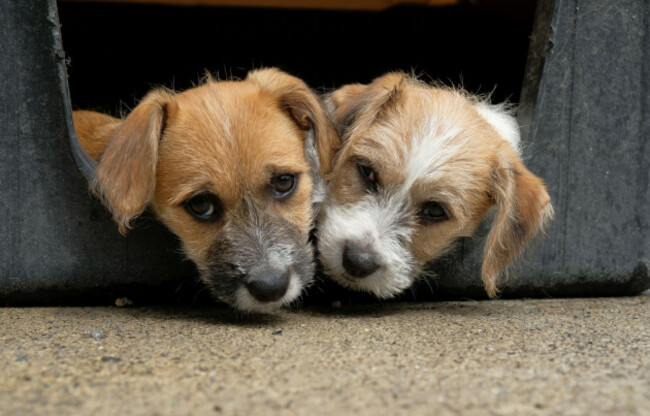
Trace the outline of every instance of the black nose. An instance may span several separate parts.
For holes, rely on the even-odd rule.
[[[368,276],[378,269],[380,265],[378,262],[377,257],[371,247],[363,248],[356,244],[348,241],[344,247],[343,254],[342,264],[347,273],[354,277],[361,278]]]
[[[270,302],[278,300],[283,297],[286,292],[289,285],[289,275],[288,271],[272,271],[260,274],[257,278],[253,279],[246,283],[247,288],[253,297],[261,302]]]

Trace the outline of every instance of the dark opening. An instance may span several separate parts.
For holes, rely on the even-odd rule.
[[[68,72],[73,109],[90,109],[116,115],[127,112],[153,87],[163,86],[182,91],[199,83],[206,70],[223,78],[244,77],[250,69],[265,66],[275,66],[304,79],[312,87],[324,91],[352,82],[366,83],[390,70],[412,71],[426,79],[462,86],[472,93],[493,93],[493,102],[519,101],[535,7],[532,0],[519,2],[514,6],[504,1],[490,0],[445,7],[398,7],[379,12],[207,7],[188,7],[118,3],[62,2],[58,4],[65,52],[69,58]],[[372,300],[370,296],[348,292],[331,283],[322,281],[311,290],[308,303],[331,299]],[[402,295],[399,299],[428,299],[434,293],[426,283]],[[194,303],[198,301],[193,293],[183,293],[177,289],[174,295]],[[190,292],[196,292],[196,285],[186,285]],[[200,299],[207,300],[207,290]]]
[[[379,12],[365,12],[247,8],[161,6],[132,4],[59,2],[59,10],[65,50],[70,59],[69,78],[73,108],[99,110],[115,113],[123,103],[130,109],[152,86],[164,86],[180,90],[190,88],[198,82],[206,70],[224,77],[232,76],[243,77],[249,69],[264,66],[276,66],[306,80],[311,87],[329,89],[350,82],[367,82],[387,71],[399,69],[422,74],[445,83],[461,84],[472,93],[488,93],[494,89],[494,100],[518,101],[525,66],[534,9],[534,1],[521,2],[516,6],[497,7],[500,2],[492,1],[483,6],[471,4],[445,7],[398,7]]]

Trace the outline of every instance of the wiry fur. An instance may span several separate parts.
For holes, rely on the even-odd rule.
[[[406,201],[407,196],[402,194],[396,189],[385,189],[379,197],[369,194],[361,198],[358,203],[342,205],[334,204],[325,206],[319,229],[319,246],[326,272],[341,284],[353,289],[370,292],[381,298],[388,298],[410,286],[412,275],[418,274],[420,269],[407,248],[411,241],[412,225],[412,214]],[[361,241],[371,244],[381,256],[381,269],[369,277],[359,280],[347,276],[341,262],[343,247],[346,241]]]
[[[346,286],[371,292],[381,297],[395,295],[410,285],[419,275],[424,265],[448,250],[458,237],[471,236],[491,208],[495,207],[496,213],[485,245],[482,276],[488,296],[495,296],[500,273],[522,252],[529,240],[546,225],[553,212],[544,182],[526,169],[519,154],[519,129],[507,106],[493,104],[455,89],[430,86],[402,73],[389,73],[367,85],[353,84],[340,88],[327,98],[327,107],[342,142],[329,176],[328,197],[318,226],[320,259],[331,276]],[[377,253],[382,266],[368,277],[356,278],[347,275],[341,261],[341,254],[347,241],[367,239],[367,230],[382,230],[382,236],[391,236],[391,230],[379,225],[396,215],[400,215],[399,235],[409,238],[376,238],[371,248]],[[417,214],[428,200],[443,205],[451,218],[438,223],[424,223]],[[356,165],[359,158],[369,162],[379,178],[379,191],[368,193]],[[387,260],[398,257],[406,261],[410,267],[395,267]],[[399,210],[384,201],[388,198],[398,198],[403,205]]]
[[[181,241],[185,255],[195,262],[203,280],[216,297],[245,311],[264,311],[293,302],[313,277],[312,251],[308,239],[316,211],[313,205],[322,200],[322,167],[329,169],[338,137],[317,97],[301,80],[272,68],[250,72],[244,81],[216,81],[209,79],[201,86],[177,94],[164,90],[154,90],[123,120],[88,112],[74,112],[76,129],[81,142],[99,161],[93,188],[113,215],[121,232],[126,233],[132,221],[148,207]],[[192,196],[208,192],[217,196],[223,216],[215,222],[202,222],[191,216],[184,205]],[[288,289],[275,301],[258,301],[248,290],[248,283],[261,281],[274,273],[289,276]],[[272,177],[288,173],[297,177],[295,190],[284,200],[273,199]]]

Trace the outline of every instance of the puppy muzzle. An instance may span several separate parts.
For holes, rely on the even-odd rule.
[[[414,223],[414,216],[407,203],[405,196],[395,189],[386,189],[375,195],[367,195],[355,204],[339,205],[335,201],[325,206],[322,218],[318,228],[318,246],[322,263],[327,274],[341,284],[352,289],[369,292],[381,298],[388,298],[397,294],[409,286],[418,274],[418,267],[409,249]]]
[[[216,297],[243,311],[265,312],[290,303],[296,299],[313,278],[313,252],[307,236],[302,234],[297,228],[279,216],[266,215],[252,211],[244,218],[233,218],[228,222],[220,239],[212,245],[210,253],[209,266],[201,276]]]

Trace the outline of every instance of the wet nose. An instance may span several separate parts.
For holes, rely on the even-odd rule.
[[[348,241],[345,245],[343,252],[343,256],[342,263],[344,268],[348,274],[354,277],[361,278],[365,277],[371,274],[380,267],[376,254],[371,247],[363,247],[356,243]]]
[[[283,297],[286,292],[289,285],[289,275],[288,271],[268,271],[268,272],[260,274],[260,276],[247,282],[246,286],[248,290],[254,298],[261,302],[271,302],[276,301]]]

